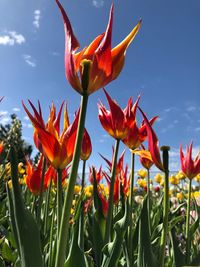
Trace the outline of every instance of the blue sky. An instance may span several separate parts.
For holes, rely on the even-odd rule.
[[[113,46],[120,42],[131,30],[141,17],[143,21],[142,26],[136,38],[128,50],[124,68],[118,79],[110,84],[106,88],[112,97],[124,108],[130,96],[134,99],[141,93],[140,105],[149,117],[158,115],[160,120],[154,125],[161,145],[171,145],[171,169],[179,169],[179,146],[182,142],[184,146],[193,140],[195,151],[199,150],[200,122],[200,54],[199,50],[200,44],[199,26],[200,22],[200,0],[170,0],[166,1],[158,0],[144,0],[132,1],[124,0],[115,2],[113,33]],[[8,122],[10,113],[15,112],[23,122],[23,134],[27,141],[31,143],[33,130],[21,105],[21,100],[31,99],[35,103],[40,99],[45,119],[46,119],[52,100],[58,107],[63,100],[67,100],[71,121],[75,110],[79,107],[80,97],[70,86],[66,80],[64,73],[64,35],[62,19],[58,9],[54,1],[44,0],[27,1],[23,0],[14,1],[8,0],[1,0],[0,7],[0,95],[5,97],[0,107],[1,119],[2,124]],[[88,44],[99,34],[105,31],[110,7],[112,0],[81,0],[71,1],[63,0],[62,3],[66,10],[73,26],[76,35],[82,47]],[[86,126],[92,138],[93,148],[93,153],[89,163],[99,166],[102,161],[98,153],[99,152],[109,158],[111,157],[111,148],[115,141],[105,133],[98,119],[97,103],[100,99],[107,106],[106,99],[101,89],[90,97],[89,101]],[[129,162],[129,150],[126,154],[126,161]],[[142,120],[139,113],[138,121]],[[121,144],[121,151],[125,148]]]

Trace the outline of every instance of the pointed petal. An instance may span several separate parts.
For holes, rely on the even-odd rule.
[[[82,89],[78,75],[76,71],[76,68],[73,56],[73,52],[77,50],[78,47],[79,49],[79,43],[74,34],[68,17],[64,9],[60,3],[59,0],[56,0],[56,2],[61,12],[63,19],[64,23],[65,35],[65,68],[66,76],[69,82],[75,90],[76,90],[80,93],[82,90]]]
[[[98,48],[96,49],[95,54],[97,61],[98,69],[103,70],[103,71],[106,75],[107,76],[111,75],[112,69],[111,50],[112,31],[113,17],[113,15],[114,5],[112,4],[110,11],[109,21],[107,27],[105,34],[105,35]]]
[[[135,37],[138,32],[141,25],[141,19],[138,23],[128,36],[119,44],[114,48],[113,48],[111,52],[112,52],[112,56],[113,68],[112,80],[116,79],[119,74],[121,71],[123,67],[124,63],[126,50]]]
[[[158,168],[163,171],[164,171],[164,169],[163,165],[161,161],[159,149],[159,142],[155,133],[151,126],[151,125],[143,111],[142,111],[140,107],[138,107],[138,108],[142,114],[146,125],[147,134],[148,136],[148,146],[149,146],[148,150],[150,151],[153,161],[157,168]]]

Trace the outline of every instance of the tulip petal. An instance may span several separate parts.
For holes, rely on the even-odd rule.
[[[124,63],[126,50],[135,37],[139,30],[142,21],[140,20],[138,23],[130,33],[122,42],[112,49],[111,54],[112,52],[112,59],[113,67],[112,80],[116,79],[123,67]]]
[[[68,17],[64,9],[60,3],[59,0],[56,0],[56,2],[61,12],[63,19],[64,23],[65,35],[65,70],[67,78],[72,87],[80,93],[82,90],[82,89],[78,75],[76,71],[76,69],[73,56],[73,52],[77,50],[79,47],[80,46],[79,43],[74,34]]]
[[[159,149],[159,142],[155,133],[151,126],[151,125],[143,111],[142,111],[140,107],[138,107],[138,108],[142,114],[144,119],[144,121],[146,125],[146,129],[148,137],[148,150],[150,151],[152,158],[153,161],[157,168],[158,168],[163,171],[164,171],[164,169],[163,165],[161,161]]]

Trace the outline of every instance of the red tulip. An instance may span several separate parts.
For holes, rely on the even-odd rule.
[[[25,182],[28,188],[34,195],[38,195],[40,192],[41,183],[42,179],[42,170],[43,156],[41,156],[38,163],[37,167],[35,169],[31,162],[27,160],[26,163],[27,164],[26,171],[27,175],[25,178]],[[49,167],[45,174],[44,178],[43,191],[44,191],[47,189],[50,179],[53,174],[53,170],[54,171],[52,167]]]
[[[99,119],[103,127],[110,135],[116,139],[124,139],[126,136],[128,131],[128,127],[125,116],[123,111],[116,102],[112,100],[108,93],[104,90],[107,99],[109,104],[110,110],[110,111],[106,109],[104,105],[101,102],[98,106],[99,110]]]
[[[45,125],[43,120],[41,110],[39,104],[39,113],[36,109],[33,104],[29,101],[30,104],[34,112],[34,116],[30,113],[24,104],[22,104],[33,125],[35,134],[35,139],[39,141],[35,142],[40,145],[40,149],[45,156],[51,164],[55,169],[63,169],[71,162],[73,155],[75,143],[77,126],[77,122],[78,120],[77,115],[72,124],[73,125],[69,125],[69,121],[67,112],[67,108],[65,108],[64,119],[64,125],[62,133],[60,133],[60,119],[62,111],[63,105],[62,104],[57,117],[56,115],[56,109],[53,103],[50,111],[50,115],[47,124]]]
[[[4,148],[4,143],[2,142],[4,141],[0,142],[0,155],[2,153]]]
[[[164,171],[164,168],[161,160],[159,148],[159,142],[157,137],[153,129],[152,128],[150,121],[149,121],[144,113],[139,106],[138,108],[142,114],[144,119],[145,126],[145,131],[147,132],[148,140],[148,149],[151,155],[153,161],[156,167],[163,171]]]
[[[189,147],[187,145],[186,148],[186,153],[185,157],[184,154],[182,150],[182,144],[180,147],[180,155],[181,167],[182,171],[189,179],[193,179],[196,175],[200,173],[200,159],[199,152],[193,161],[192,156],[192,148],[193,144],[191,143]]]
[[[88,95],[99,89],[103,87],[113,80],[118,76],[122,69],[124,64],[126,51],[128,47],[131,43],[135,37],[141,25],[141,20],[137,25],[123,41],[115,47],[116,48],[111,49],[112,32],[113,14],[113,4],[110,11],[110,15],[106,31],[102,34],[98,36],[86,47],[82,50],[76,53],[76,52],[80,45],[77,39],[74,34],[68,17],[64,9],[58,0],[55,0],[61,12],[64,21],[65,37],[65,67],[66,77],[69,82],[74,89],[81,94],[86,90]],[[85,85],[82,79],[82,75],[85,70],[86,65],[88,66],[87,71],[87,84]]]
[[[139,156],[140,160],[141,163],[143,167],[149,170],[154,163],[151,156],[151,154],[148,150],[147,151],[143,145],[141,145],[141,149],[134,150],[131,152]]]
[[[88,160],[92,152],[92,146],[90,137],[86,129],[85,130],[83,136],[82,144],[81,153],[81,157],[80,155],[81,160],[85,160],[84,161]]]
[[[138,127],[136,117],[136,112],[138,105],[139,99],[140,101],[140,96],[138,96],[138,97],[134,105],[133,106],[132,99],[133,98],[130,98],[127,106],[124,112],[128,126],[128,131],[126,136],[122,141],[131,149],[135,149],[141,145],[141,143],[145,141],[147,137],[146,125],[143,122],[140,127]],[[150,121],[151,126],[155,121],[157,118],[158,117],[153,117]]]
[[[96,170],[96,167],[95,170],[97,184],[99,184],[99,183],[103,178],[104,174],[103,176],[102,167],[101,165],[99,169],[100,170]],[[94,168],[90,167],[89,168],[89,172],[90,170],[89,175],[89,180],[93,185],[93,173],[92,169]]]
[[[117,176],[119,173],[120,173],[123,168],[124,157],[125,151],[126,150],[124,150],[119,158],[118,162],[117,163],[115,172]],[[100,154],[101,157],[105,160],[108,165],[108,169],[111,174],[111,172],[113,159],[114,153],[114,148],[112,148],[113,150],[112,161],[110,161],[106,158]]]

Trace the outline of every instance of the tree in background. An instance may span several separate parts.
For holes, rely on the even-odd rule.
[[[25,141],[22,136],[22,124],[15,114],[11,114],[11,121],[10,123],[5,125],[1,124],[0,125],[0,140],[3,141],[4,145],[4,149],[1,155],[0,156],[0,162],[4,161],[7,155],[10,145],[15,146],[19,162],[21,162],[25,163],[25,157],[30,157],[33,150],[32,146]]]

